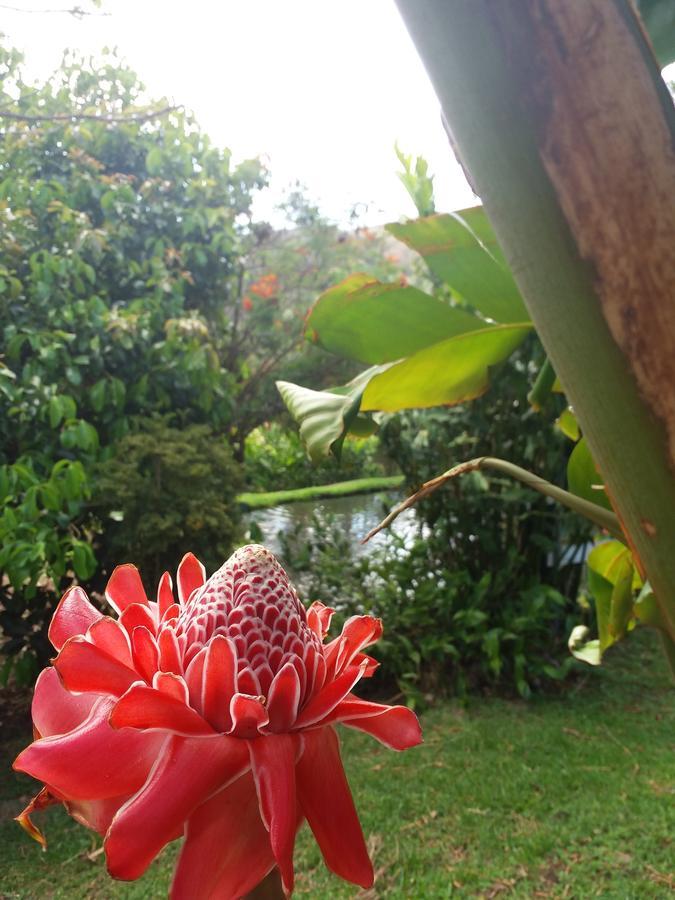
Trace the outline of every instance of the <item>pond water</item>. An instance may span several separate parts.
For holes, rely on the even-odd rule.
[[[298,538],[311,537],[314,530],[314,517],[321,519],[330,518],[334,526],[338,528],[347,536],[356,556],[367,555],[392,542],[392,534],[403,539],[406,544],[411,543],[418,532],[418,522],[414,509],[407,510],[399,516],[388,530],[377,535],[365,546],[360,541],[374,526],[378,524],[395,504],[401,500],[403,495],[397,492],[382,492],[308,501],[302,501],[248,512],[245,517],[245,524],[254,523],[263,535],[255,537],[276,554],[281,554],[280,533],[296,534]]]

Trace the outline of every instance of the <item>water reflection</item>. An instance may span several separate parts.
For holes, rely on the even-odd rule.
[[[365,546],[360,541],[374,526],[378,524],[391,508],[402,496],[396,492],[377,493],[309,501],[304,501],[248,512],[245,517],[245,523],[255,523],[262,533],[261,541],[275,554],[281,554],[280,533],[295,534],[300,538],[311,538],[314,532],[313,519],[316,513],[321,520],[327,517],[348,537],[355,556],[367,555],[392,543],[392,534],[403,539],[408,546],[418,534],[419,524],[414,509],[407,510],[399,516],[388,530],[377,535]]]

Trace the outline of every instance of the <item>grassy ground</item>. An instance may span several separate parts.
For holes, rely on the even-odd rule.
[[[331,484],[268,492],[248,492],[238,495],[237,501],[249,510],[274,506],[285,503],[334,497],[339,497],[399,488],[404,484],[404,475],[394,476],[383,476],[355,479]]]
[[[475,700],[466,707],[447,703],[423,715],[426,745],[404,754],[394,754],[360,734],[344,734],[346,766],[378,873],[375,888],[359,893],[326,873],[313,839],[303,830],[297,852],[298,896],[317,898],[518,898],[666,898],[675,894],[675,696],[655,645],[644,635],[609,656],[606,669],[591,672],[564,696],[525,702]],[[16,738],[3,748],[7,763],[0,776],[0,898],[159,898],[165,896],[176,847],[169,847],[144,877],[134,884],[112,883],[106,876],[98,838],[70,821],[60,809],[52,808],[42,818],[50,844],[45,854],[10,820],[33,789],[28,779],[10,774],[6,766],[23,741]]]

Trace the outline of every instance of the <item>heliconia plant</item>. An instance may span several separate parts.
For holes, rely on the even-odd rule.
[[[330,453],[338,456],[346,434],[362,434],[374,429],[371,413],[462,403],[481,395],[488,388],[490,368],[507,358],[533,330],[529,315],[483,209],[476,207],[451,214],[433,215],[409,222],[386,225],[389,233],[423,256],[433,278],[445,288],[448,296],[439,296],[400,282],[385,283],[362,273],[353,274],[321,295],[306,316],[305,338],[330,352],[361,362],[369,367],[346,385],[318,392],[289,382],[277,382],[282,397],[298,424],[310,457],[317,460]]]
[[[191,553],[178,566],[176,598],[168,572],[161,579],[155,601],[148,601],[138,570],[130,564],[116,567],[106,588],[106,599],[118,617],[105,616],[93,606],[80,586],[67,591],[56,610],[48,634],[58,656],[38,678],[32,707],[35,741],[17,757],[14,767],[44,783],[44,787],[17,819],[42,844],[45,838],[30,818],[36,810],[61,802],[76,820],[102,835],[109,874],[127,881],[141,876],[166,843],[185,835],[170,891],[175,900],[245,896],[278,867],[286,895],[294,889],[293,849],[297,830],[306,819],[329,867],[337,875],[366,889],[373,883],[373,870],[340,757],[337,723],[370,734],[392,749],[403,750],[421,743],[420,726],[412,710],[358,699],[352,691],[360,679],[372,676],[378,663],[363,651],[382,636],[382,621],[366,615],[348,618],[340,635],[325,643],[333,611],[317,601],[306,611],[282,567],[271,553],[258,544],[240,548],[210,579]]]
[[[486,210],[535,326],[581,428],[591,464],[621,525],[623,540],[638,578],[649,582],[641,600],[650,624],[659,629],[669,662],[675,674],[675,274],[675,155],[675,106],[659,70],[675,57],[675,21],[669,0],[511,0],[444,3],[440,0],[398,0],[399,8],[436,90],[452,144]],[[625,630],[634,610],[630,569],[595,560],[602,579],[600,605],[596,596],[600,645]]]
[[[396,0],[439,98],[450,141],[484,207],[387,226],[389,231],[423,256],[437,288],[433,295],[356,275],[323,294],[307,316],[307,337],[331,351],[355,358],[371,366],[349,384],[323,393],[282,382],[278,387],[313,457],[339,452],[345,434],[360,428],[369,413],[466,402],[486,390],[498,364],[535,328],[549,357],[529,397],[536,410],[550,390],[563,389],[570,403],[558,425],[577,442],[569,461],[565,502],[619,539],[599,545],[589,557],[589,581],[596,605],[598,640],[589,643],[577,628],[570,637],[571,651],[592,664],[639,621],[658,629],[675,674],[675,245],[675,156],[675,109],[658,67],[675,59],[675,21],[669,0],[639,0],[653,48],[631,0]],[[542,480],[506,460],[491,460],[541,490]],[[477,461],[457,461],[458,465],[434,481],[440,485]],[[415,176],[406,162],[407,183]]]

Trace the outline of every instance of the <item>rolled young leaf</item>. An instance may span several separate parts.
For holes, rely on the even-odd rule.
[[[367,370],[343,388],[332,391],[314,391],[289,382],[277,381],[276,385],[289,411],[298,424],[301,438],[312,460],[316,463],[331,452],[339,459],[342,444],[347,433],[352,427],[357,428],[359,434],[371,433],[376,427],[364,417],[358,415],[361,398],[364,386],[373,373],[380,370],[375,367]]]

